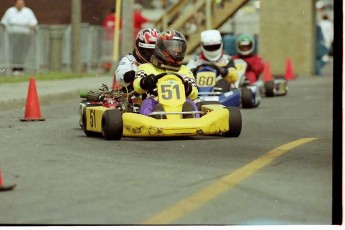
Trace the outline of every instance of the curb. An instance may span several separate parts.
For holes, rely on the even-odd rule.
[[[75,90],[73,91],[66,92],[60,93],[56,93],[45,95],[41,95],[41,97],[39,97],[39,101],[40,105],[49,105],[54,103],[72,99],[75,98],[79,98],[79,91],[81,90]],[[25,109],[26,103],[27,98],[22,98],[18,99],[14,99],[5,101],[0,101],[0,111],[7,111],[17,109]]]

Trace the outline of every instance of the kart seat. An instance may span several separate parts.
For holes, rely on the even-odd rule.
[[[182,112],[186,112],[195,111],[195,110],[192,104],[188,102],[184,102],[182,109]],[[195,116],[192,114],[183,114],[183,118],[192,118]]]
[[[159,103],[155,105],[154,108],[154,112],[164,112],[164,110],[163,106]],[[153,115],[152,117],[156,119],[166,119],[166,115],[160,116],[162,115]]]

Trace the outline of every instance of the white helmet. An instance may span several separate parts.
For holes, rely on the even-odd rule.
[[[217,30],[207,30],[202,32],[201,33],[201,47],[202,51],[207,59],[210,61],[217,61],[221,56],[223,52],[223,43],[221,35],[219,31]]]

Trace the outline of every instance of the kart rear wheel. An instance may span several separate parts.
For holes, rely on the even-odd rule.
[[[253,94],[251,90],[247,88],[243,88],[242,91],[241,95],[242,105],[243,108],[252,108],[253,106]]]
[[[87,105],[86,105],[83,110],[82,119],[82,128],[84,132],[86,135],[86,136],[90,137],[94,137],[99,135],[100,134],[92,131],[88,131],[86,127],[87,127],[86,118],[86,109]]]
[[[103,115],[102,120],[102,133],[105,139],[108,140],[120,140],[122,136],[123,132],[123,128],[122,111],[121,111],[113,109],[109,110],[106,110]]]
[[[79,122],[80,127],[83,128],[83,121],[82,123],[84,109],[87,104],[87,100],[82,100],[79,105],[79,112],[80,116],[78,117],[80,117]]]
[[[229,114],[229,131],[223,133],[223,136],[228,137],[237,137],[240,135],[242,127],[242,119],[240,109],[237,107],[226,107],[227,110],[228,108]]]
[[[267,83],[266,81],[264,85],[265,89],[265,96],[268,97],[273,97],[274,95],[274,81],[268,81]]]

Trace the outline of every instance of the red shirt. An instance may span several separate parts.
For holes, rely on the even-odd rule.
[[[149,21],[149,20],[142,15],[140,11],[134,11],[134,29],[137,31],[141,29],[141,25]]]
[[[247,72],[251,71],[254,72],[257,77],[261,74],[263,73],[264,68],[264,64],[262,60],[258,55],[254,54],[249,56],[243,57],[244,56],[235,55],[234,54],[233,59],[242,59],[247,62],[247,63],[249,67],[247,68]]]
[[[111,14],[107,16],[104,21],[103,26],[104,28],[109,29],[114,29],[115,27],[115,23],[116,17],[115,19],[115,14]],[[120,30],[122,27],[122,20],[120,17]]]
[[[103,25],[104,28],[106,33],[105,35],[107,40],[113,40],[114,36],[115,22],[116,19],[115,14],[109,14],[105,19]],[[120,17],[120,30],[122,27],[122,20]]]

